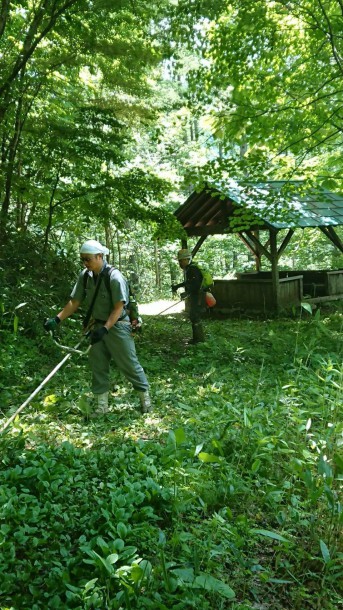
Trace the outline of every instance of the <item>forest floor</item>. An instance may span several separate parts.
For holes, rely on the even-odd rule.
[[[343,390],[342,343],[343,307],[335,306],[278,318],[241,316],[204,320],[207,342],[192,347],[185,344],[192,332],[184,312],[156,315],[174,302],[168,300],[140,306],[145,324],[136,344],[140,361],[150,379],[153,410],[148,414],[139,414],[137,397],[125,381],[113,370],[110,414],[102,418],[92,418],[87,360],[75,354],[0,437],[0,574],[0,610],[90,609],[127,610],[337,610],[343,607],[342,570]],[[0,365],[0,427],[65,354],[41,331],[32,338],[19,326],[16,334],[8,327],[0,329],[5,350]],[[79,324],[71,321],[58,330],[64,345],[76,344]]]

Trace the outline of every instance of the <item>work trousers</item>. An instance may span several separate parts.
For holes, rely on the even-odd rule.
[[[137,358],[134,340],[131,333],[131,325],[127,322],[117,322],[109,331],[102,340],[93,345],[89,353],[89,363],[92,373],[92,390],[94,394],[100,394],[109,391],[110,385],[109,379],[110,367],[110,361],[113,360],[116,366],[131,383],[134,389],[140,391],[148,391],[149,385],[145,373]],[[94,329],[99,328],[103,324],[95,324]]]
[[[189,296],[190,302],[189,318],[192,324],[197,324],[201,322],[201,315],[204,310],[204,296],[202,292],[198,292]]]

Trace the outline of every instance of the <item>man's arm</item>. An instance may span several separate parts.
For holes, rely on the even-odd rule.
[[[121,316],[124,304],[126,303],[122,301],[119,301],[115,303],[114,307],[109,316],[104,326],[105,326],[108,332],[116,323]]]
[[[80,301],[75,299],[70,299],[70,300],[65,306],[57,315],[61,322],[62,321],[67,318],[71,316],[77,310],[80,305]]]

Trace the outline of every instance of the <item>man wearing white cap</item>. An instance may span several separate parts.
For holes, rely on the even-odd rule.
[[[204,331],[201,322],[201,315],[203,306],[202,299],[201,286],[203,279],[200,269],[194,264],[192,264],[192,253],[187,249],[181,249],[178,253],[178,261],[181,268],[184,272],[184,282],[171,286],[173,293],[175,293],[181,287],[185,288],[187,296],[190,301],[190,311],[189,315],[192,326],[192,331],[193,337],[188,343],[193,344],[201,343],[205,341]]]
[[[139,394],[141,408],[143,413],[149,411],[151,407],[150,399],[148,390],[149,386],[145,373],[137,358],[134,341],[131,331],[131,323],[126,309],[129,299],[128,284],[118,269],[112,268],[109,277],[109,283],[110,293],[102,279],[105,268],[110,267],[104,257],[110,251],[97,240],[88,240],[82,246],[80,250],[81,261],[86,267],[80,274],[72,292],[70,300],[55,318],[50,318],[45,322],[44,327],[47,331],[54,330],[60,322],[72,315],[82,303],[88,309],[92,302],[97,285],[100,283],[96,297],[92,307],[92,317],[94,324],[90,339],[92,348],[89,353],[89,362],[92,372],[92,388],[97,404],[96,413],[103,414],[108,411],[109,381],[110,362],[112,358],[118,368],[132,384]]]

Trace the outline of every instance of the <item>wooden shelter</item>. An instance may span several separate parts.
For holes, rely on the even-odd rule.
[[[192,252],[194,257],[208,235],[236,233],[255,258],[256,272],[237,274],[237,280],[215,280],[214,292],[219,310],[226,311],[235,306],[251,309],[276,309],[300,304],[305,295],[313,299],[326,299],[343,297],[343,270],[317,270],[279,271],[279,260],[293,236],[296,228],[318,228],[343,254],[343,243],[335,230],[336,226],[343,225],[343,197],[324,189],[306,189],[303,182],[270,181],[258,184],[234,184],[225,189],[207,186],[200,192],[193,192],[184,203],[174,213],[189,237],[200,237]],[[264,255],[270,263],[271,271],[261,271],[261,260]],[[267,231],[267,240],[263,239]],[[183,247],[187,245],[185,240]]]

